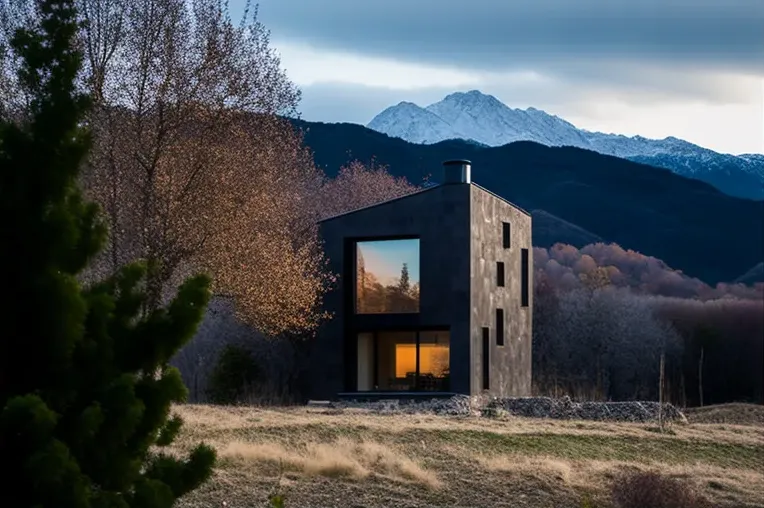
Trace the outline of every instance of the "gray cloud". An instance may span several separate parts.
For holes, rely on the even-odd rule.
[[[277,38],[304,42],[320,48],[334,49],[415,62],[455,66],[464,69],[499,71],[517,69],[554,70],[559,73],[574,74],[597,70],[597,65],[678,66],[709,70],[725,70],[764,75],[764,0],[472,0],[465,2],[454,0],[260,0],[260,17]]]
[[[494,95],[510,107],[524,108],[532,106],[566,118],[571,115],[593,118],[605,114],[594,105],[601,99],[608,98],[634,104],[671,105],[690,100],[706,100],[710,97],[716,101],[731,104],[744,102],[746,95],[728,84],[699,76],[667,71],[636,75],[632,72],[617,73],[609,77],[592,69],[592,74],[584,78],[580,76],[545,80],[541,82],[512,82],[508,80],[499,80],[479,85],[480,90]],[[345,83],[320,83],[301,87],[303,95],[300,108],[303,118],[310,120],[349,122],[366,124],[377,114],[388,107],[402,101],[413,102],[423,107],[443,99],[446,95],[455,91],[466,91],[470,88],[461,87],[457,90],[450,86],[398,90]]]
[[[423,97],[426,104],[435,101],[429,101],[431,94],[427,91],[416,100],[409,91],[396,91],[380,88],[357,85],[339,84],[319,84],[302,87],[302,98],[299,109],[303,118],[313,121],[336,122],[346,122],[366,124],[377,114],[392,104],[405,100],[418,103]],[[435,100],[439,98],[436,93]]]

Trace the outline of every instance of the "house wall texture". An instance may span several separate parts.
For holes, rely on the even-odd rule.
[[[411,195],[329,219],[321,223],[320,230],[330,270],[340,275],[340,280],[324,299],[325,308],[335,314],[320,329],[311,349],[312,384],[310,399],[335,399],[338,393],[357,390],[357,333],[387,326],[406,328],[447,326],[450,330],[450,391],[467,394],[482,394],[482,326],[491,328],[490,367],[490,394],[498,396],[524,396],[530,394],[531,379],[532,270],[531,219],[529,215],[475,184],[456,183],[429,188]],[[356,252],[347,248],[351,240],[416,235],[420,242],[420,313],[394,320],[385,315],[357,316],[346,302],[354,300],[352,260]],[[529,249],[529,306],[521,309],[520,300],[521,247]],[[505,310],[505,346],[496,346],[494,315],[497,305]],[[511,223],[511,249],[502,248],[502,220]],[[505,261],[505,288],[496,286],[496,261]]]
[[[420,192],[330,219],[321,223],[320,230],[330,269],[344,278],[346,265],[346,238],[378,237],[411,235],[420,237],[420,311],[404,324],[421,327],[449,326],[451,331],[451,390],[467,394],[470,384],[469,360],[470,300],[470,237],[469,232],[470,184],[455,184],[429,188]],[[334,312],[334,317],[321,327],[311,350],[311,364],[314,368],[312,398],[321,399],[334,399],[338,393],[355,390],[353,380],[346,377],[345,364],[356,366],[352,345],[355,341],[355,331],[346,328],[345,313],[353,310],[344,307],[345,298],[353,300],[353,294],[344,295],[347,289],[341,280],[324,298],[325,307]],[[384,316],[356,316],[355,321],[360,325],[390,321]],[[344,338],[347,332],[351,348],[346,348]]]
[[[481,393],[483,376],[482,327],[490,328],[489,367],[489,395],[500,397],[531,395],[531,366],[533,287],[533,269],[531,237],[531,219],[528,214],[478,186],[472,185],[471,190],[471,354],[472,363],[471,394]],[[521,307],[521,252],[523,248],[528,249],[528,281],[529,301],[527,307]],[[497,345],[495,308],[502,308],[504,312],[504,346]],[[505,287],[497,287],[497,260],[505,263]],[[503,248],[502,222],[510,223],[510,249]]]

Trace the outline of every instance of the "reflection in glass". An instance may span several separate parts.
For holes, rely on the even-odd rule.
[[[358,366],[358,391],[369,391],[374,389],[374,350],[373,333],[362,333],[358,335],[357,368]]]
[[[419,265],[419,239],[406,239],[404,240],[390,240],[357,242],[356,247],[356,312],[362,314],[385,313],[419,313],[419,290],[420,286]]]
[[[416,371],[416,332],[381,332],[377,334],[378,372],[378,386],[381,391],[402,391],[415,389]]]
[[[450,352],[449,348],[450,344],[449,335],[449,331],[422,331],[419,337],[419,354],[420,358],[419,373],[419,385],[418,389],[422,391],[447,391],[449,388],[448,384],[450,371],[449,364]]]

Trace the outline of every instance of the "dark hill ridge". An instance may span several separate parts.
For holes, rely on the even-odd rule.
[[[764,282],[764,261],[759,263],[737,279],[734,281],[741,283],[749,285],[759,282]]]
[[[672,267],[712,284],[721,281],[732,281],[764,259],[764,202],[735,198],[722,193],[707,183],[679,176],[671,171],[571,147],[548,147],[532,142],[518,142],[498,147],[484,147],[458,140],[450,140],[430,145],[413,144],[354,124],[327,124],[294,120],[295,124],[305,131],[305,142],[313,150],[316,163],[332,176],[352,158],[367,162],[372,159],[387,166],[393,175],[402,176],[417,184],[429,175],[437,182],[441,163],[445,159],[464,158],[472,160],[473,181],[528,210],[542,210],[571,224],[586,232],[581,241],[589,234],[663,260]],[[542,231],[534,230],[534,245],[548,248],[555,240],[548,230],[555,221],[545,220]]]
[[[562,243],[580,247],[591,244],[598,243],[604,243],[604,239],[585,230],[576,225],[555,216],[543,210],[531,210],[533,224],[532,229],[533,241],[535,246],[547,245],[552,245],[556,243]]]

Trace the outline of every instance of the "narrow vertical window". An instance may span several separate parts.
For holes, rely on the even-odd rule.
[[[521,250],[521,307],[529,307],[529,250],[525,248]]]
[[[503,309],[496,309],[496,341],[497,345],[502,346],[504,345],[504,316]]]
[[[490,329],[487,327],[482,327],[482,334],[482,386],[483,390],[489,390],[490,348]]]
[[[505,267],[504,262],[497,262],[497,286],[500,287],[504,287],[505,285]]]
[[[511,247],[510,227],[510,223],[502,222],[502,234],[503,248],[507,249]]]

